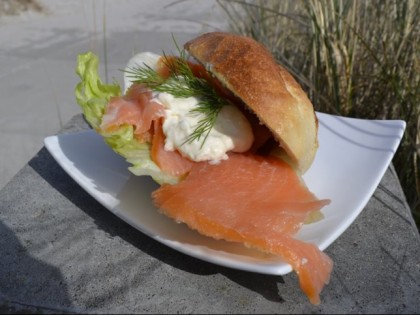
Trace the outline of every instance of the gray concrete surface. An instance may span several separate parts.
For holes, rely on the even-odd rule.
[[[226,25],[225,18],[214,0],[188,0],[184,1],[166,0],[121,0],[117,1],[103,0],[37,0],[44,9],[40,12],[25,11],[20,15],[0,16],[0,70],[0,187],[4,186],[13,176],[41,147],[44,138],[57,132],[71,117],[80,112],[74,97],[74,88],[78,79],[75,72],[77,54],[91,50],[98,54],[101,59],[101,70],[104,79],[121,81],[121,70],[132,54],[141,51],[153,51],[157,53],[175,50],[171,34],[181,43],[203,31],[224,29]]]
[[[322,305],[312,306],[299,289],[296,275],[291,273],[281,277],[256,274],[222,267],[204,262],[175,251],[155,241],[123,222],[93,199],[66,174],[44,147],[29,162],[0,192],[0,246],[1,250],[0,271],[0,310],[9,312],[136,313],[297,313],[389,314],[420,313],[420,239],[392,167],[388,170],[367,206],[353,224],[326,251],[335,264],[330,282],[321,293]],[[83,130],[86,126],[81,116],[76,116],[62,131],[66,133]]]

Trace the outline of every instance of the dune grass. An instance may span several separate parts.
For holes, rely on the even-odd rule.
[[[371,119],[401,119],[406,121],[407,127],[400,146],[393,160],[394,165],[418,228],[420,228],[420,0],[372,0],[368,1],[334,0],[319,1],[315,0],[288,1],[266,0],[217,0],[226,14],[233,32],[250,36],[261,42],[269,48],[278,61],[285,65],[301,83],[318,111],[351,117]]]

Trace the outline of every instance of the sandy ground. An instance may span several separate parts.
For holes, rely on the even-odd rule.
[[[43,145],[43,139],[47,136],[55,134],[71,117],[81,112],[74,98],[74,88],[78,81],[74,71],[77,55],[88,50],[94,51],[101,58],[101,74],[108,81],[112,80],[121,82],[121,69],[132,54],[139,51],[165,52],[174,50],[172,35],[181,43],[202,32],[227,29],[226,17],[214,0],[187,0],[183,1],[165,0],[37,0],[42,9],[21,10],[14,15],[0,15],[0,108],[2,112],[0,116],[0,188],[4,186],[22,166],[32,158]]]

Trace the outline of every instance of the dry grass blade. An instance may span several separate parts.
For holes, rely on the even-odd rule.
[[[317,110],[334,114],[371,119],[401,119],[406,121],[407,126],[405,134],[393,161],[405,194],[420,229],[420,52],[420,1],[413,0],[365,1],[339,0],[320,1],[312,0],[301,1],[245,0],[218,0],[219,5],[225,10],[234,32],[250,36],[263,43],[281,63],[285,65],[305,88]]]

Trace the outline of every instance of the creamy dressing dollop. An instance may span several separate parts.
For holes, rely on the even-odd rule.
[[[165,135],[165,150],[170,151],[178,150],[183,155],[194,161],[208,161],[215,164],[223,160],[228,158],[227,151],[242,152],[246,152],[251,146],[254,140],[252,128],[248,120],[236,106],[228,104],[222,107],[217,117],[216,122],[204,142],[205,133],[199,140],[187,141],[188,137],[193,133],[198,124],[206,116],[198,112],[192,112],[197,106],[200,100],[196,97],[178,98],[166,92],[153,92],[154,101],[158,102],[164,106],[165,110],[165,118],[163,124],[163,131]],[[126,92],[133,80],[129,73],[134,68],[148,66],[155,70],[160,56],[150,52],[145,52],[136,55],[128,62],[124,76],[124,92]]]

